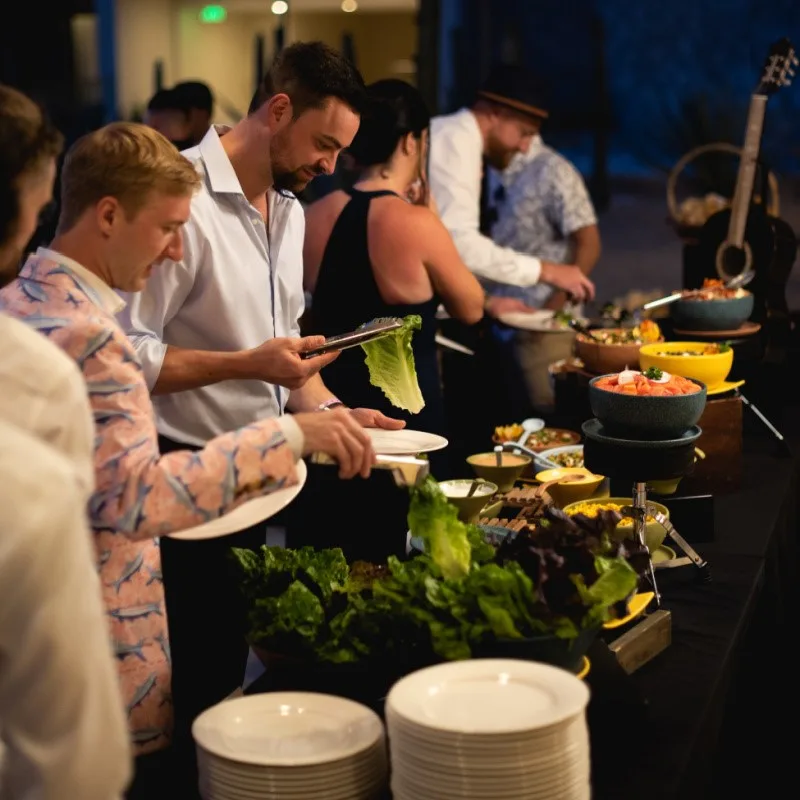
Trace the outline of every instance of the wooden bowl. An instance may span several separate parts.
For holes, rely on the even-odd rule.
[[[632,369],[639,369],[639,350],[643,343],[611,344],[599,343],[579,333],[575,340],[575,354],[583,363],[587,371],[599,375],[619,372],[627,368]],[[625,329],[604,329],[604,333],[623,331]]]

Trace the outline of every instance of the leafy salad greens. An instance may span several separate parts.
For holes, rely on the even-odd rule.
[[[430,478],[412,491],[408,520],[412,533],[423,540],[425,553],[403,560],[391,556],[384,567],[357,562],[349,566],[341,549],[262,547],[260,553],[239,549],[232,550],[242,574],[242,588],[249,607],[250,643],[281,655],[332,663],[360,663],[374,659],[415,660],[420,663],[470,658],[474,651],[497,641],[553,634],[566,640],[623,614],[639,580],[635,550],[625,550],[633,543],[617,543],[610,536],[620,518],[614,511],[602,512],[593,518],[549,510],[536,530],[509,536],[497,547],[486,542],[479,527],[462,523],[434,479]]]
[[[366,363],[370,376],[370,383],[382,390],[389,402],[396,407],[417,414],[424,408],[425,404],[417,379],[413,350],[411,344],[414,331],[421,329],[423,319],[418,315],[405,316],[403,327],[372,341],[360,344],[366,355]],[[384,321],[378,318],[376,322]]]

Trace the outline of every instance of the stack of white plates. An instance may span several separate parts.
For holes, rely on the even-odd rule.
[[[379,717],[365,706],[340,697],[311,693],[279,693],[275,692],[242,697],[222,702],[202,713],[194,722],[192,731],[197,746],[200,790],[203,800],[369,800],[380,798],[387,784],[387,758],[384,727]]]
[[[386,714],[392,769],[391,786],[394,800],[585,800],[591,797],[589,743],[585,715],[590,693],[585,684],[566,670],[540,663],[515,660],[476,659],[439,665],[416,672],[395,683],[386,699]]]

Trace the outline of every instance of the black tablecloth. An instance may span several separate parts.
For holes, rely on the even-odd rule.
[[[590,715],[595,800],[638,798],[721,798],[749,791],[764,792],[764,781],[774,784],[794,777],[793,738],[784,731],[793,728],[798,702],[790,668],[798,615],[797,464],[790,451],[799,440],[794,410],[773,420],[782,425],[790,450],[779,445],[756,418],[746,419],[743,490],[714,498],[715,542],[696,546],[710,566],[712,583],[694,581],[696,571],[691,567],[657,574],[665,608],[672,612],[672,642],[669,648],[630,677],[631,690],[646,700],[646,720],[636,731],[618,724],[607,708]],[[595,693],[599,706],[605,688],[601,675],[595,677]]]

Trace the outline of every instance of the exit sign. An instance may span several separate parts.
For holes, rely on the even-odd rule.
[[[224,22],[227,16],[227,11],[225,7],[221,5],[205,5],[200,12],[200,21],[204,23],[212,24]]]

